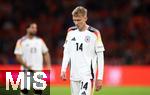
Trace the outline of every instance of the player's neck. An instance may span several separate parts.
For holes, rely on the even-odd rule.
[[[83,32],[83,31],[87,30],[88,25],[86,23],[83,27],[79,28],[79,31]]]
[[[29,39],[33,39],[35,37],[32,35],[27,34],[27,36]]]

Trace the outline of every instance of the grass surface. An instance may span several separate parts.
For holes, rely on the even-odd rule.
[[[150,87],[103,87],[103,89],[101,91],[93,93],[95,94],[93,95],[150,95]],[[70,88],[68,87],[51,87],[50,90],[50,95],[71,95],[70,92]]]
[[[12,90],[12,87],[10,85],[10,90],[6,90],[6,88],[1,86],[0,87],[0,95],[20,95],[20,90],[19,89],[15,90]],[[50,93],[50,87],[46,87],[46,89],[44,90],[42,95],[50,95],[48,94],[52,95]],[[32,88],[31,90],[30,90],[28,95],[34,95],[34,93],[32,92],[34,92]]]
[[[93,95],[150,95],[150,87],[103,87],[103,89],[101,91],[93,93],[95,94]],[[47,87],[44,91],[44,94],[41,95],[49,95],[49,91],[50,93],[50,95],[71,95],[70,92],[70,88],[68,87],[56,86],[58,87],[49,87],[51,88]],[[15,91],[11,90],[12,91],[6,91],[4,87],[0,87],[0,95],[19,95],[19,91]],[[27,95],[33,95],[32,91],[29,92],[31,93]]]

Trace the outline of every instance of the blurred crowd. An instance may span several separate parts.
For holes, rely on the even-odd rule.
[[[67,31],[66,31],[69,27],[74,25],[72,21],[71,14],[72,11],[76,6],[81,5],[88,9],[88,24],[100,30],[102,38],[105,48],[105,64],[119,65],[126,64],[140,64],[138,65],[146,64],[150,64],[150,40],[149,42],[150,34],[150,14],[148,10],[150,10],[150,0],[0,0],[0,64],[12,64],[17,63],[13,54],[15,45],[17,40],[18,39],[26,34],[25,27],[27,23],[33,21],[37,22],[38,26],[38,36],[42,37],[47,45],[49,49],[51,56],[53,64],[61,64],[62,59],[63,55],[63,45]]]

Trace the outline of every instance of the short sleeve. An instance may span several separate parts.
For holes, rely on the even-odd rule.
[[[20,54],[20,56],[23,52],[22,49],[21,40],[18,40],[15,47],[14,54]]]
[[[95,48],[96,52],[100,52],[105,50],[103,44],[99,30],[98,32],[97,30],[96,35],[97,39],[96,37],[96,43]]]
[[[48,49],[44,41],[42,40],[41,39],[42,43],[42,53],[44,53],[48,52]]]

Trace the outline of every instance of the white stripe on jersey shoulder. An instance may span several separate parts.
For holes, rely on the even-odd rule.
[[[18,41],[20,43],[21,43],[27,39],[29,38],[25,35],[26,36],[21,37]]]
[[[43,40],[43,39],[37,36],[33,37],[36,39],[38,39]]]
[[[36,39],[42,42],[43,43],[45,43],[44,39],[40,37],[36,36],[35,35],[35,39]]]
[[[71,26],[73,27],[69,27],[67,31],[69,32],[73,30],[77,30],[77,27],[75,26]]]

